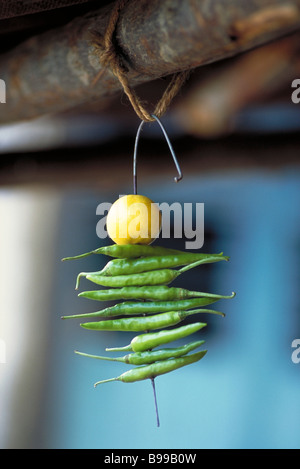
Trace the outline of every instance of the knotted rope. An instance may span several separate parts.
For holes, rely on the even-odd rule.
[[[117,24],[119,19],[120,13],[129,0],[117,0],[112,10],[104,36],[100,36],[100,34],[96,32],[93,33],[93,41],[99,52],[101,64],[106,68],[109,67],[118,79],[131,104],[139,118],[144,121],[155,121],[153,114],[160,118],[165,113],[172,100],[177,94],[191,72],[187,71],[179,72],[174,74],[163,95],[157,104],[153,113],[149,113],[133,89],[130,87],[128,77],[128,68],[122,56],[118,51],[115,36]],[[94,81],[97,81],[105,70],[101,70]]]

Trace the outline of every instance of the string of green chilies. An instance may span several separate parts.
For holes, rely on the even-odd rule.
[[[75,351],[76,354],[92,358],[108,361],[115,361],[124,363],[132,365],[142,365],[154,363],[154,362],[164,360],[171,358],[176,358],[185,355],[199,347],[205,343],[204,339],[184,345],[180,347],[172,348],[168,348],[151,351],[139,352],[128,354],[122,357],[111,357],[94,355],[82,352]]]
[[[117,377],[99,381],[94,384],[95,387],[100,384],[112,381],[120,381],[126,383],[130,383],[147,379],[153,379],[160,375],[173,371],[179,368],[196,362],[200,360],[204,357],[208,350],[204,350],[191,355],[186,356],[174,359],[170,359],[164,360],[148,365],[143,366],[127,371],[119,376]]]
[[[219,298],[192,298],[190,299],[163,301],[125,301],[103,309],[99,311],[66,316],[62,316],[62,319],[77,318],[106,317],[110,317],[126,315],[135,315],[159,313],[171,311],[186,310],[208,305],[219,301]]]
[[[124,351],[143,352],[171,342],[177,340],[181,339],[195,333],[206,326],[206,323],[197,322],[182,326],[169,330],[161,330],[163,331],[145,333],[134,337],[131,341],[130,344],[124,347],[106,348],[106,351],[112,351],[110,352],[120,351]]]
[[[220,299],[226,299],[233,298],[235,295],[234,291],[231,296],[225,296],[203,292],[189,291],[189,290],[177,287],[170,287],[164,285],[160,286],[152,286],[130,287],[114,288],[103,290],[85,291],[78,294],[78,296],[98,301],[122,300],[125,299],[127,300],[132,299],[161,301],[176,300],[198,297]]]
[[[181,311],[175,311],[157,314],[153,316],[132,317],[99,321],[95,322],[89,322],[80,324],[83,328],[91,330],[121,331],[135,332],[155,330],[173,326],[183,321],[187,317],[194,314],[203,313],[217,314],[218,315],[224,316],[224,314],[218,311],[207,309],[197,309],[199,310]]]
[[[91,317],[114,318],[80,324],[84,329],[95,330],[144,332],[132,339],[129,345],[123,347],[107,348],[106,351],[128,351],[133,352],[122,357],[104,357],[76,351],[77,354],[102,360],[116,361],[136,365],[143,365],[128,371],[115,378],[99,381],[95,385],[111,381],[121,381],[127,383],[148,379],[152,381],[157,412],[154,378],[202,359],[208,351],[205,350],[188,356],[190,352],[204,343],[204,341],[197,341],[175,348],[152,350],[160,346],[186,337],[205,327],[207,323],[197,322],[170,329],[163,329],[177,325],[189,315],[200,313],[207,313],[225,316],[222,312],[208,309],[192,309],[199,307],[206,306],[219,300],[233,298],[235,293],[226,296],[166,286],[184,272],[199,265],[222,261],[230,258],[221,254],[212,254],[185,252],[157,246],[141,245],[114,245],[102,247],[80,255],[66,258],[62,260],[79,259],[94,254],[102,254],[115,258],[107,263],[103,269],[97,272],[82,272],[77,276],[76,290],[82,277],[98,285],[109,287],[108,289],[82,292],[77,296],[99,301],[129,300],[95,312],[63,317],[63,318],[80,317]],[[181,267],[178,271],[171,269]]]

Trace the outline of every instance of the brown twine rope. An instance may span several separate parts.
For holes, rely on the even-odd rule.
[[[144,121],[153,121],[155,120],[150,113],[146,110],[141,101],[133,89],[131,89],[127,75],[128,71],[123,59],[117,50],[115,43],[115,33],[120,13],[129,0],[117,0],[111,13],[105,33],[103,37],[96,33],[93,34],[95,46],[99,49],[101,62],[104,67],[109,67],[120,82],[130,102],[139,118]],[[157,117],[161,117],[166,111],[172,100],[177,94],[189,75],[191,71],[182,71],[174,74],[163,95],[155,107],[154,113]],[[102,69],[94,81],[96,82],[104,72]]]

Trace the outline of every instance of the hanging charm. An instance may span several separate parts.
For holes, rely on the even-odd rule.
[[[100,318],[100,320],[81,323],[81,327],[88,330],[138,332],[129,345],[107,348],[106,352],[125,351],[129,353],[116,358],[94,355],[83,352],[75,352],[82,356],[111,361],[117,361],[137,366],[116,377],[96,381],[95,386],[112,381],[131,383],[149,378],[153,388],[157,426],[160,426],[155,382],[155,378],[201,360],[206,355],[207,349],[189,354],[204,344],[204,340],[191,342],[181,347],[163,348],[166,344],[182,339],[203,329],[207,324],[199,321],[181,325],[186,317],[205,313],[226,316],[221,312],[210,309],[202,308],[223,299],[232,299],[236,293],[227,296],[183,289],[169,286],[178,276],[203,264],[230,260],[223,253],[215,254],[188,252],[150,245],[157,236],[153,236],[153,221],[154,217],[153,206],[159,212],[157,206],[149,198],[137,194],[137,150],[141,131],[146,121],[142,121],[138,128],[135,141],[133,170],[134,194],[119,198],[112,206],[107,216],[107,231],[115,244],[98,248],[90,252],[66,259],[82,258],[91,254],[103,254],[113,257],[102,270],[97,272],[82,272],[77,276],[76,289],[79,288],[80,279],[84,277],[93,284],[108,288],[81,292],[78,296],[97,301],[122,301],[114,305],[95,312],[63,317],[67,318]],[[165,129],[157,116],[153,116],[160,126],[166,139],[178,173],[174,179],[177,182],[182,179],[182,174],[175,154]],[[144,239],[140,232],[136,237],[131,225],[134,220],[142,232],[147,233]],[[137,212],[131,211],[135,204]]]
[[[177,170],[176,183],[183,178],[177,159],[166,131],[160,119],[190,73],[185,71],[174,74],[167,88],[152,115],[145,109],[135,92],[130,88],[127,76],[128,70],[116,46],[116,29],[120,12],[128,0],[120,0],[115,3],[104,37],[96,37],[97,46],[101,50],[100,57],[103,64],[111,69],[120,82],[134,109],[141,120],[135,139],[133,163],[133,194],[121,197],[113,203],[108,213],[106,222],[108,234],[114,243],[77,256],[66,258],[62,260],[78,259],[93,254],[100,254],[112,257],[102,270],[97,272],[82,272],[77,276],[76,290],[82,276],[101,289],[84,291],[77,296],[98,301],[118,301],[118,303],[95,312],[78,315],[69,315],[62,318],[101,318],[97,321],[84,322],[80,325],[86,330],[138,332],[130,344],[106,349],[107,352],[122,351],[129,353],[121,357],[99,356],[81,352],[77,354],[102,360],[117,361],[136,366],[117,377],[98,381],[95,385],[113,381],[128,383],[150,379],[153,386],[157,425],[160,425],[154,378],[200,361],[206,354],[207,350],[190,353],[203,345],[204,340],[191,342],[183,346],[169,348],[164,346],[197,333],[205,327],[206,323],[200,321],[180,324],[189,316],[205,313],[216,314],[224,317],[224,313],[214,310],[202,308],[223,299],[232,299],[236,293],[227,296],[169,286],[176,277],[203,264],[230,260],[223,253],[213,254],[194,252],[187,252],[151,245],[159,235],[161,224],[161,215],[156,204],[147,197],[137,193],[137,152],[140,135],[145,122],[157,121],[166,140]]]

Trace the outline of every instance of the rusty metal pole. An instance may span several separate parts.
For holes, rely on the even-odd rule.
[[[286,3],[279,0],[214,0],[205,2],[198,0],[131,0],[121,13],[117,30],[118,44],[129,64],[128,76],[132,87],[179,71],[193,68],[238,54],[300,29],[300,0],[290,0]],[[51,30],[31,38],[0,58],[0,76],[6,83],[6,104],[0,108],[0,123],[31,119],[45,114],[64,111],[82,104],[92,102],[114,94],[121,89],[120,83],[109,70],[105,70],[100,79],[95,80],[101,70],[99,56],[90,36],[93,30],[103,35],[112,6],[106,7],[89,13],[72,21],[64,27]]]

